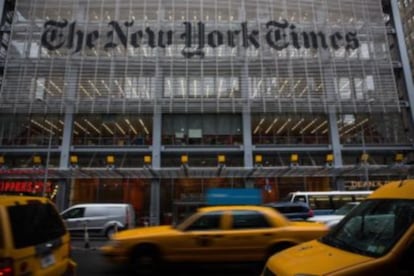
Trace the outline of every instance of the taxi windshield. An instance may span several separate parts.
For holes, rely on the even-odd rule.
[[[414,222],[414,200],[382,199],[365,200],[347,216],[327,235],[320,240],[324,243],[351,252],[372,257],[380,257],[386,254]]]

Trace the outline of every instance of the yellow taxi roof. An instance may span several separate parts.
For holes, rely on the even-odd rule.
[[[261,211],[265,210],[269,210],[269,207],[264,206],[248,205],[223,205],[219,206],[212,206],[202,207],[197,210],[200,212],[220,211],[233,210],[261,210]]]
[[[31,196],[10,195],[0,195],[0,205],[12,205],[29,201],[37,201],[46,202],[47,200],[47,198]]]
[[[394,181],[390,182],[380,187],[371,194],[368,198],[371,199],[378,199],[382,198],[391,199],[414,199],[414,179],[406,179],[408,180]]]

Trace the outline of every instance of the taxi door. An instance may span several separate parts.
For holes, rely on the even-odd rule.
[[[222,239],[222,248],[221,253],[224,259],[231,259],[235,261],[260,261],[264,259],[270,244],[277,234],[278,229],[269,224],[264,214],[253,210],[233,210],[228,214],[229,218],[226,220],[227,224]]]
[[[221,211],[215,211],[203,214],[191,224],[184,229],[181,230],[174,238],[170,238],[164,242],[166,255],[167,259],[175,261],[221,261],[226,250],[224,248],[227,230],[224,229],[224,225],[228,224],[226,220],[225,212]]]

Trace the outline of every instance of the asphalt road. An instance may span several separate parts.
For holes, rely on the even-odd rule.
[[[95,276],[102,275],[111,276],[132,275],[127,266],[115,265],[106,261],[100,254],[98,248],[106,241],[102,239],[90,239],[89,244],[86,244],[82,239],[72,239],[72,256],[78,265],[77,274],[79,276]],[[163,269],[168,272],[162,275],[179,276],[259,276],[262,268],[262,264],[239,263],[235,264],[197,264],[199,265],[190,264],[170,265]]]

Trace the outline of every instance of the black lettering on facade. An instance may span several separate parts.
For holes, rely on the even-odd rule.
[[[99,32],[97,31],[94,31],[90,32],[87,36],[86,41],[86,45],[91,49],[96,47],[95,41],[96,42],[99,38]]]
[[[296,49],[326,49],[330,47],[336,50],[343,48],[347,50],[354,50],[361,46],[356,32],[341,33],[337,31],[329,34],[315,30],[298,30],[295,24],[291,24],[287,20],[269,21],[264,26],[263,40],[259,39],[263,29],[249,29],[248,22],[240,22],[240,30],[214,30],[206,34],[206,24],[200,21],[193,27],[192,23],[187,21],[183,22],[184,32],[176,35],[173,30],[155,29],[148,27],[144,29],[134,26],[134,21],[126,21],[122,24],[116,21],[110,21],[108,25],[110,29],[103,35],[97,30],[86,32],[77,26],[76,22],[69,23],[65,20],[60,21],[50,20],[45,22],[41,40],[42,47],[52,51],[65,47],[72,50],[72,54],[82,51],[82,47],[95,48],[100,45],[99,40],[105,40],[104,49],[108,50],[122,45],[126,49],[130,47],[136,48],[146,45],[152,48],[165,48],[173,44],[178,39],[183,41],[184,46],[181,52],[185,58],[191,58],[195,56],[204,57],[204,47],[216,48],[225,45],[231,48],[239,47],[246,48],[253,47],[257,49],[266,46],[281,51],[290,46]],[[261,41],[266,44],[260,46]]]
[[[342,40],[343,40],[343,36],[338,32],[335,32],[335,33],[331,35],[330,40],[331,38],[331,46],[336,50],[337,50],[342,46],[338,43]]]
[[[219,47],[219,46],[223,45],[223,35],[220,31],[216,30],[211,32],[208,35],[208,45],[213,48]]]
[[[230,30],[228,31],[227,32],[227,44],[228,46],[233,48],[237,46],[236,41],[235,43],[235,38],[238,34],[239,36],[240,31],[238,30]]]
[[[69,23],[65,20],[60,22],[52,20],[50,20],[46,22],[45,21],[44,28],[45,29],[41,37],[41,42],[42,46],[51,51],[56,50],[60,48],[64,45],[65,41],[63,30],[67,25]]]
[[[354,50],[358,48],[359,48],[360,44],[358,39],[357,37],[357,33],[355,32],[348,32],[346,35],[346,41],[347,43],[346,48],[347,50],[351,49]]]
[[[142,40],[143,36],[143,32],[141,30],[131,34],[131,40],[130,42],[133,47],[136,48],[140,47],[140,43]]]
[[[105,44],[104,48],[106,49],[110,48],[114,48],[118,46],[119,45],[114,42],[115,40],[115,34],[118,39],[125,48],[127,48],[127,34],[123,31],[118,22],[114,21],[111,21],[107,24],[112,27],[112,30],[108,31],[107,35],[108,41],[109,39],[108,43]]]
[[[328,47],[325,35],[321,32],[316,32],[312,31],[308,33],[303,32],[304,36],[305,34],[310,36],[311,46],[312,48],[317,49],[319,48],[320,44],[323,49],[327,49]]]
[[[297,32],[295,30],[296,26],[292,24],[290,26],[291,32],[290,34],[291,36],[293,48],[294,46],[297,50],[298,49],[302,48],[299,41],[299,36]]]
[[[286,35],[284,30],[288,27],[288,23],[285,19],[283,22],[271,21],[269,21],[266,25],[267,29],[268,28],[274,27],[266,33],[266,40],[269,45],[273,48],[277,50],[282,50],[288,47],[290,45],[289,44],[286,40]]]
[[[254,30],[249,33],[248,30],[247,22],[243,22],[242,24],[241,22],[242,28],[243,47],[247,48],[250,46],[250,42],[255,48],[259,48],[260,46],[259,41],[258,43],[257,36],[259,35],[259,31],[258,30]]]

